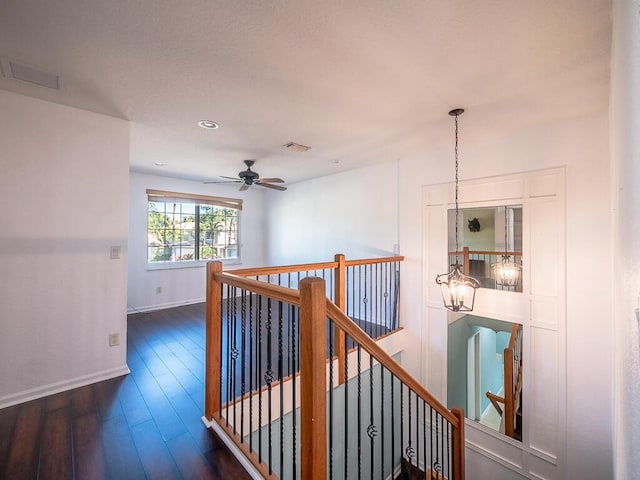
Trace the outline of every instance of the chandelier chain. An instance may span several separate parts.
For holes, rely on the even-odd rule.
[[[455,118],[455,241],[456,263],[459,263],[459,236],[458,232],[459,224],[458,187],[459,180],[458,173],[458,114],[456,114],[454,118]]]

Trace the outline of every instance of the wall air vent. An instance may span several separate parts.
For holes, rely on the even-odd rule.
[[[284,145],[283,146],[283,147],[289,150],[297,152],[305,152],[311,149],[311,147],[310,147],[292,142],[290,142]]]
[[[0,61],[3,74],[6,78],[18,80],[51,89],[57,90],[61,90],[61,78],[59,75],[47,72],[4,58],[3,57]]]

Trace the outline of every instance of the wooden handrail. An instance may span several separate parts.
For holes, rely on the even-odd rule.
[[[459,420],[441,403],[432,395],[405,370],[368,335],[353,322],[332,302],[327,299],[327,315],[335,324],[354,340],[363,347],[364,350],[382,364],[386,369],[437,411],[443,417],[457,429],[459,426]]]
[[[281,266],[255,267],[228,270],[227,272],[236,275],[246,277],[268,275],[283,273],[289,273],[328,269],[335,269],[339,267],[339,262],[336,260],[332,262],[327,262],[300,264]],[[386,257],[365,259],[349,260],[345,260],[344,267],[353,266],[375,264],[386,263],[390,263],[404,260],[404,256]]]
[[[392,257],[386,257],[371,259],[348,260],[344,262],[346,266],[354,266],[385,263],[390,263],[400,261],[404,261],[404,256],[394,256]]]
[[[473,250],[468,250],[468,254],[485,255],[490,255],[501,256],[505,255],[512,256],[521,256],[524,254],[521,252],[515,252],[495,251]],[[449,256],[462,255],[465,253],[464,250],[456,252],[457,251],[449,251],[448,254]]]
[[[300,294],[298,290],[271,284],[247,278],[226,272],[215,272],[215,276],[218,281],[243,289],[251,291],[256,294],[268,296],[280,301],[299,306],[300,304]]]
[[[505,404],[505,398],[494,394],[489,391],[485,394],[499,414],[502,415],[503,411],[498,404],[499,403]]]
[[[337,267],[337,262],[323,262],[321,263],[315,263],[279,266],[260,267],[228,270],[228,272],[236,275],[246,277],[255,276],[270,275],[282,273],[288,273],[318,270],[329,269],[333,269]]]

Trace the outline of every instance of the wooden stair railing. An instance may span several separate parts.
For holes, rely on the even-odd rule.
[[[500,415],[503,415],[504,421],[504,434],[515,439],[516,434],[517,416],[519,414],[522,385],[522,325],[518,324],[513,324],[509,345],[505,348],[503,357],[504,379],[504,396],[502,397],[487,391],[486,396]],[[501,403],[504,407],[504,412],[500,405]]]
[[[289,273],[314,272],[332,270],[334,275],[334,302],[342,311],[346,313],[347,281],[347,268],[352,267],[405,261],[403,256],[384,257],[369,259],[347,260],[344,254],[334,254],[334,262],[324,262],[279,266],[259,267],[229,270],[227,273],[243,277],[260,277],[274,275],[280,275]],[[339,384],[344,383],[344,367],[342,363],[345,356],[346,347],[345,336],[343,330],[337,330],[335,342],[337,356],[339,360],[338,379]]]
[[[226,431],[231,439],[265,478],[275,478],[270,466],[266,467],[237,433],[222,420],[221,381],[222,356],[220,326],[222,322],[222,284],[228,285],[299,307],[300,315],[300,472],[301,478],[313,480],[325,480],[327,476],[327,426],[326,341],[327,317],[342,334],[352,338],[366,352],[386,369],[412,392],[434,411],[451,426],[452,437],[451,441],[452,479],[464,480],[464,411],[456,407],[450,411],[434,397],[371,338],[350,319],[339,307],[326,297],[324,280],[313,277],[303,279],[300,284],[300,291],[281,287],[223,272],[221,262],[209,262],[207,266],[206,351],[205,415],[208,420],[216,423]]]

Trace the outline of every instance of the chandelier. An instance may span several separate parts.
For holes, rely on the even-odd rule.
[[[519,283],[522,269],[521,265],[511,261],[511,255],[509,254],[508,241],[508,228],[509,224],[508,213],[508,209],[505,205],[504,210],[504,227],[505,251],[501,261],[491,265],[496,284],[504,290],[515,290]]]
[[[455,263],[450,266],[448,272],[436,276],[436,283],[440,285],[445,308],[455,312],[465,312],[473,310],[476,290],[480,287],[480,283],[474,278],[464,274],[459,258],[459,236],[458,231],[459,219],[458,192],[459,188],[458,169],[459,165],[458,158],[458,117],[465,111],[460,108],[449,111],[449,115],[453,116],[455,120]]]

